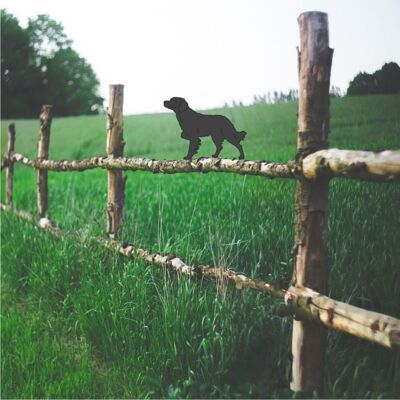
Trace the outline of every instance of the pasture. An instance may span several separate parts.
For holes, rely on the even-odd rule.
[[[258,294],[236,289],[225,282],[191,281],[137,261],[128,261],[92,245],[81,246],[70,239],[54,239],[30,225],[2,212],[1,219],[2,283],[2,397],[13,397],[98,397],[230,397],[292,397],[287,385],[290,369],[291,319],[279,317],[279,301]],[[293,271],[292,249],[294,233],[294,181],[274,180],[226,174],[155,175],[145,172],[127,172],[125,218],[121,239],[153,251],[173,252],[189,263],[222,265],[287,288]],[[400,185],[332,180],[329,195],[329,296],[371,310],[399,317],[400,291],[400,211]],[[336,331],[329,331],[324,396],[336,398],[388,398],[400,396],[400,354]],[[398,149],[400,142],[400,95],[332,99],[330,147],[373,150]],[[97,170],[71,174],[49,173],[49,216],[67,230],[74,230],[88,236],[99,236],[105,233],[106,172]],[[296,150],[296,103],[231,108],[205,111],[227,115],[238,129],[249,133],[243,143],[247,159],[261,159],[284,162],[294,158]],[[165,159],[181,159],[187,150],[187,142],[180,139],[177,121],[172,113],[125,116],[125,155]],[[58,118],[53,120],[49,159],[74,159],[105,154],[105,116]],[[14,205],[19,209],[36,211],[35,172],[16,164],[15,171]],[[18,120],[16,124],[16,151],[35,158],[38,126],[38,120]],[[205,138],[198,156],[209,156],[215,151],[211,138]],[[237,150],[226,142],[221,157],[237,157]],[[2,121],[1,144],[5,148],[8,121]],[[2,173],[2,202],[4,194],[4,177]]]

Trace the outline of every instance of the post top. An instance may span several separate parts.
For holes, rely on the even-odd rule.
[[[110,84],[109,87],[109,94],[110,98],[114,97],[115,96],[123,97],[124,93],[124,85],[120,84]]]
[[[300,14],[298,18],[300,19],[301,17],[306,18],[311,18],[322,17],[327,18],[328,16],[329,15],[325,12],[317,11],[308,11]]]
[[[310,12],[305,12],[299,15],[298,20],[299,25],[305,25],[314,26],[315,29],[327,29],[328,27],[328,14],[324,12],[314,11],[308,11]]]

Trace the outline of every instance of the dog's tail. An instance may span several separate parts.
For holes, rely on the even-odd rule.
[[[242,132],[236,132],[236,136],[239,140],[240,141],[244,140],[244,139],[247,134],[245,131],[240,131]]]

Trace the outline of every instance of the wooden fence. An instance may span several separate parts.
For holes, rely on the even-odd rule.
[[[107,111],[107,157],[94,157],[82,160],[64,161],[48,160],[52,108],[48,105],[43,105],[40,117],[38,158],[33,160],[15,152],[15,125],[10,123],[7,149],[2,166],[7,168],[6,187],[6,205],[1,205],[1,210],[10,210],[25,219],[37,220],[32,214],[13,209],[13,164],[19,163],[37,170],[37,197],[39,226],[58,236],[66,234],[53,222],[47,219],[48,197],[47,171],[82,171],[95,168],[107,169],[108,181],[107,212],[107,227],[108,239],[90,239],[126,256],[139,258],[154,264],[169,268],[188,276],[199,276],[218,279],[225,278],[240,287],[246,287],[283,299],[289,314],[294,316],[293,325],[292,351],[293,355],[291,389],[297,392],[322,391],[326,335],[326,327],[337,329],[390,348],[400,348],[400,320],[339,302],[324,295],[327,289],[327,200],[329,179],[336,177],[382,182],[400,182],[400,151],[375,152],[328,149],[330,72],[333,50],[329,48],[327,14],[318,12],[308,12],[300,15],[298,20],[300,29],[300,47],[298,51],[299,73],[299,101],[297,155],[295,160],[287,163],[230,159],[202,158],[193,161],[181,160],[170,161],[123,157],[123,85],[110,85],[109,107]],[[123,171],[150,171],[154,173],[213,172],[227,172],[259,176],[267,178],[285,178],[296,179],[295,213],[295,265],[293,285],[286,290],[278,288],[267,282],[250,278],[231,270],[210,266],[189,266],[176,255],[153,253],[116,240],[122,226],[126,177]]]

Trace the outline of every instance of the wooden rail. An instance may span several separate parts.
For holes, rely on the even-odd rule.
[[[310,180],[314,180],[320,177],[325,177],[329,178],[338,177],[380,182],[400,182],[400,150],[388,150],[377,152],[369,151],[343,150],[333,148],[319,151],[318,151],[304,158],[302,164],[302,172],[304,177]]]
[[[400,182],[400,150],[375,152],[333,149],[328,149],[329,117],[329,86],[331,62],[333,51],[329,47],[327,14],[310,11],[299,16],[301,46],[298,54],[300,91],[299,102],[297,151],[296,160],[283,163],[255,160],[203,158],[191,161],[181,160],[158,160],[123,157],[123,85],[110,85],[110,105],[107,111],[107,157],[94,157],[82,160],[48,160],[51,118],[51,106],[42,106],[38,159],[31,159],[14,151],[15,133],[9,135],[8,149],[0,169],[7,167],[7,205],[0,205],[1,210],[13,210],[19,217],[31,220],[35,219],[31,214],[15,210],[12,203],[13,179],[13,164],[18,163],[38,170],[38,204],[39,226],[57,236],[66,234],[58,226],[45,217],[48,206],[47,171],[68,172],[99,168],[107,170],[108,179],[107,212],[107,239],[91,239],[128,257],[135,257],[173,270],[187,276],[197,276],[232,281],[239,287],[246,287],[283,299],[288,311],[294,315],[292,349],[293,358],[291,388],[296,392],[322,392],[325,349],[325,327],[333,328],[390,348],[400,348],[400,320],[339,302],[326,296],[328,279],[326,250],[327,228],[327,200],[329,180],[336,177],[381,182]],[[270,178],[287,178],[296,179],[296,192],[295,267],[292,285],[286,291],[264,281],[250,278],[229,269],[210,266],[189,266],[176,255],[153,253],[116,240],[122,227],[125,181],[122,171],[145,171],[167,174],[201,172],[226,172]]]
[[[0,203],[0,210],[11,212],[19,218],[35,223],[36,221],[38,227],[57,237],[65,236],[70,237],[79,242],[91,241],[129,258],[138,259],[153,265],[163,267],[188,277],[205,278],[217,281],[225,280],[234,283],[237,289],[248,289],[255,290],[261,293],[282,299],[287,309],[287,315],[292,315],[299,319],[320,323],[330,328],[345,332],[392,349],[400,348],[400,320],[383,314],[369,311],[334,300],[310,289],[293,287],[285,290],[265,281],[248,277],[242,273],[238,273],[233,270],[221,266],[199,265],[188,265],[178,256],[172,253],[166,254],[150,251],[137,247],[132,244],[124,243],[109,239],[80,236],[76,233],[61,230],[57,223],[46,218],[37,219],[29,212],[17,210]]]
[[[45,160],[31,159],[20,153],[12,153],[5,158],[4,163],[6,168],[9,162],[19,163],[31,168],[56,172],[82,172],[86,170],[99,169],[133,171],[145,171],[165,174],[188,173],[198,172],[202,173],[215,172],[234,173],[242,175],[250,175],[268,178],[287,178],[292,179],[300,176],[308,180],[314,180],[319,177],[338,178],[345,178],[379,182],[400,182],[400,150],[379,152],[367,151],[342,150],[332,148],[315,152],[306,157],[299,163],[292,161],[281,163],[259,160],[250,160],[203,158],[195,159],[191,161],[183,160],[156,160],[147,158],[109,157],[95,157],[79,160]]]
[[[145,158],[132,158],[94,157],[82,160],[62,161],[50,160],[41,161],[36,159],[30,159],[23,155],[18,153],[13,153],[10,159],[15,162],[37,169],[41,169],[58,172],[83,171],[98,168],[112,170],[112,169],[128,171],[148,171],[148,172],[169,174],[199,172],[205,173],[212,172],[228,172],[246,175],[253,175],[262,176],[268,178],[295,178],[294,165],[281,163],[276,163],[265,161],[249,161],[234,159],[200,158],[191,161],[185,160],[157,160]]]

